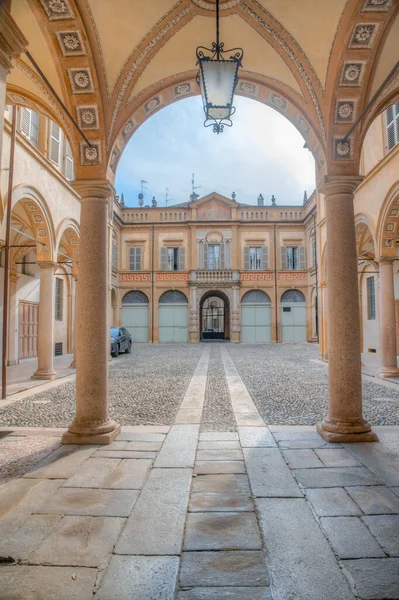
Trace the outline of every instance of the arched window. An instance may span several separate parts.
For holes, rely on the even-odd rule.
[[[144,304],[149,304],[148,298],[147,297],[143,292],[139,291],[130,291],[124,296],[122,301],[122,305]]]
[[[169,290],[162,295],[159,300],[159,304],[188,304],[188,301],[186,297],[182,292],[175,290]]]
[[[292,303],[305,303],[305,298],[303,294],[303,293],[298,290],[287,290],[283,295],[281,299],[281,302]]]
[[[250,290],[245,294],[241,300],[242,304],[271,304],[271,301],[268,295],[264,292],[260,290]]]

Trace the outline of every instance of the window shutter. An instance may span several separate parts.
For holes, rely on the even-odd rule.
[[[29,139],[30,136],[31,111],[25,107],[21,107],[20,112],[20,132]]]
[[[203,246],[203,263],[204,267],[203,268],[207,269],[208,267],[208,246],[206,242]]]
[[[168,270],[168,251],[167,247],[161,247],[160,264],[160,269],[164,271]]]
[[[390,150],[395,144],[395,123],[393,122],[387,129],[387,139],[388,149]]]
[[[201,242],[197,242],[197,264],[199,269],[204,269],[204,244]]]
[[[135,266],[135,270],[141,270],[142,266],[141,267],[142,257],[141,259],[142,253],[142,249],[140,248],[136,248],[136,257]]]
[[[388,125],[393,119],[394,117],[394,106],[391,106],[387,109],[386,114],[386,119]]]
[[[305,247],[303,246],[299,246],[299,270],[305,270],[306,268],[306,258]]]
[[[225,245],[223,241],[220,245],[220,269],[224,269],[225,267]]]
[[[135,248],[130,248],[129,251],[129,269],[130,271],[134,270],[135,256]]]
[[[55,123],[51,121],[50,124],[50,138],[49,153],[49,157],[50,161],[59,166],[60,145],[60,141],[61,133],[60,128]]]
[[[74,178],[74,168],[71,148],[67,140],[65,138],[65,175],[66,179],[71,180],[75,179]]]
[[[225,269],[230,269],[231,267],[231,244],[229,240],[226,240],[225,245]]]
[[[31,111],[31,119],[30,136],[30,140],[32,144],[36,147],[38,147],[39,137],[39,130],[40,116],[37,112]]]
[[[250,248],[248,247],[244,247],[244,270],[249,270],[250,268],[250,263],[249,256]]]
[[[178,270],[185,270],[186,268],[186,251],[185,247],[181,247],[178,251]]]
[[[262,249],[262,256],[261,269],[266,270],[269,268],[268,262],[268,248],[267,246],[263,246]]]
[[[280,250],[281,250],[280,265],[281,270],[286,270],[287,268],[287,252],[286,247],[282,246]]]

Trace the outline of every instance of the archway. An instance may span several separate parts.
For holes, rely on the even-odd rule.
[[[130,291],[122,298],[122,325],[128,330],[132,337],[132,341],[135,342],[148,343],[149,327],[149,301],[146,295],[140,291]]]
[[[291,342],[306,341],[306,302],[305,297],[301,291],[294,289],[285,292],[281,298],[281,316],[282,338],[282,342]]]
[[[200,339],[205,340],[230,340],[230,305],[227,296],[221,292],[215,291],[210,291],[201,298],[200,307]]]
[[[249,290],[243,297],[241,301],[241,341],[244,343],[267,343],[271,341],[271,302],[269,296],[264,292],[260,290]]]
[[[170,290],[163,293],[159,300],[159,312],[158,316],[159,338],[159,342],[164,343],[181,343],[188,342],[188,301],[186,296],[181,292],[177,290]]]

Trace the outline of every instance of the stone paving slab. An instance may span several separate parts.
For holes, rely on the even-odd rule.
[[[198,446],[198,450],[216,450],[241,449],[240,442],[236,440],[230,440],[232,441],[225,440],[227,441],[199,441]]]
[[[367,526],[375,537],[385,552],[392,557],[399,557],[399,515],[378,515],[374,516],[363,517],[363,521]]]
[[[190,512],[232,512],[242,511],[246,512],[254,510],[253,502],[248,495],[231,493],[195,493],[191,495],[191,499],[189,507]]]
[[[260,525],[267,551],[269,571],[272,583],[271,588],[273,600],[354,600],[354,597],[329,545],[305,500],[297,498],[268,498],[255,500],[260,521]]]
[[[133,490],[142,488],[147,478],[152,465],[152,460],[134,459],[122,459],[114,471],[108,476],[103,485],[104,489],[128,489]]]
[[[17,530],[13,530],[7,538],[0,536],[0,555],[5,557],[10,556],[16,560],[23,561],[27,561],[29,554],[35,550],[39,545],[50,533],[61,518],[61,515],[31,515]]]
[[[306,491],[306,496],[318,516],[327,516],[331,517],[340,516],[362,516],[362,511],[343,488],[322,488],[318,489],[313,488]],[[365,488],[369,490],[374,488]]]
[[[116,469],[120,462],[120,459],[106,458],[89,458],[82,466],[78,468],[74,475],[65,482],[62,487],[93,488],[101,488],[112,473]]]
[[[127,433],[146,433],[144,434],[153,433],[161,433],[166,435],[170,429],[170,425],[122,425],[122,434]]]
[[[97,569],[74,567],[56,567],[15,565],[15,566],[1,566],[0,589],[0,600],[92,600],[94,587],[97,575]]]
[[[230,441],[239,440],[237,432],[207,431],[209,432],[201,432],[199,437],[200,441]]]
[[[381,480],[379,479],[365,467],[340,468],[328,467],[320,469],[303,469],[293,470],[296,479],[303,487],[308,488],[335,487],[341,487],[365,485],[373,486],[374,485],[381,485]]]
[[[358,597],[362,600],[398,600],[399,596],[399,558],[387,558],[385,559],[371,559],[349,560],[342,561],[343,569],[348,572],[350,578],[354,583]]]
[[[94,596],[94,600],[125,600],[129,599],[140,600],[174,600],[175,588],[179,565],[179,558],[171,556],[112,556],[110,563],[105,572],[100,588]]]
[[[124,450],[128,451],[145,452],[158,452],[162,446],[162,442],[154,442],[136,441],[128,442]]]
[[[199,587],[186,591],[179,592],[177,596],[177,600],[272,600],[269,588],[265,587],[253,588],[238,587],[234,588],[218,587],[209,587],[207,588]]]
[[[338,557],[342,559],[357,558],[384,558],[385,554],[370,532],[358,517],[322,517],[320,521],[323,529]]]
[[[202,409],[186,408],[180,408],[175,418],[174,423],[177,424],[200,424],[202,416]]]
[[[161,433],[147,432],[143,427],[143,431],[123,431],[119,435],[116,441],[130,441],[153,442],[158,442],[163,443],[166,437],[166,433]]]
[[[155,467],[168,467],[172,468],[187,467],[193,467],[194,463],[199,431],[199,425],[173,425],[170,430],[155,463]]]
[[[188,469],[175,469],[171,468],[159,469],[155,468],[151,471],[121,536],[116,546],[115,552],[119,554],[144,555],[179,555],[181,551],[185,519],[189,498],[192,470]]]
[[[192,487],[192,493],[224,493],[240,495],[250,495],[250,490],[247,476],[239,474],[211,474],[209,475],[200,475],[193,480]]]
[[[182,587],[193,587],[198,586],[202,587],[225,586],[230,587],[269,586],[268,575],[262,551],[220,551],[218,552],[183,552],[180,575],[180,583]],[[251,594],[252,590],[247,589],[247,593]]]
[[[108,517],[64,516],[49,535],[29,557],[29,563],[48,565],[98,567],[111,552],[121,532],[126,519]]]
[[[351,444],[345,444],[345,448],[357,459],[379,478],[380,482],[383,483],[389,487],[394,486],[399,486],[399,454],[394,453],[380,444],[366,444],[355,443]]]
[[[242,451],[237,449],[225,450],[219,449],[221,450],[198,450],[197,455],[197,460],[200,461],[225,460],[227,461],[242,460],[243,456]]]
[[[303,468],[317,468],[324,467],[324,465],[312,449],[286,449],[281,451],[291,470],[292,469]]]
[[[138,496],[138,491],[132,490],[112,490],[94,489],[64,488],[59,490],[40,508],[36,512],[40,514],[56,514],[92,516],[128,517]]]
[[[271,448],[244,448],[243,450],[248,476],[253,494],[258,497],[303,497],[302,492],[295,481],[279,450]]]
[[[214,474],[235,473],[239,474],[246,473],[245,464],[243,460],[239,461],[205,461],[197,460],[195,464],[194,473],[199,475],[208,474]]]
[[[260,549],[262,545],[255,515],[248,512],[228,512],[224,513],[191,513],[187,514],[186,531],[184,546],[184,550],[225,550],[229,549],[246,550],[255,550]]]
[[[86,446],[64,445],[57,450],[42,461],[33,469],[23,477],[30,478],[66,479],[70,478],[81,465],[85,461],[90,457],[93,451],[100,446]]]
[[[277,444],[273,436],[267,427],[239,427],[238,430],[240,441],[242,447],[277,447]]]
[[[398,497],[399,495],[399,487],[392,487],[391,489]]]
[[[344,448],[340,449],[327,449],[323,448],[321,449],[316,449],[315,452],[324,464],[324,466],[329,467],[345,467],[362,466],[362,464],[356,459]]]
[[[139,451],[139,452],[128,450],[97,450],[93,455],[94,458],[100,457],[104,458],[131,459],[143,459],[145,460],[150,459],[155,460],[157,453],[155,452],[149,452]]]
[[[319,440],[312,440],[300,439],[298,440],[283,440],[278,442],[278,446],[283,449],[283,448],[290,449],[307,449],[330,448],[334,449],[343,447],[339,444],[326,443],[323,439]]]
[[[384,486],[360,487],[348,487],[348,493],[366,515],[379,514],[392,514],[399,513],[399,498],[388,488]]]

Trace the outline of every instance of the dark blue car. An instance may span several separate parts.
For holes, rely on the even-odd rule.
[[[130,333],[123,327],[111,327],[110,331],[111,353],[112,357],[117,357],[120,352],[131,353],[132,341]]]

